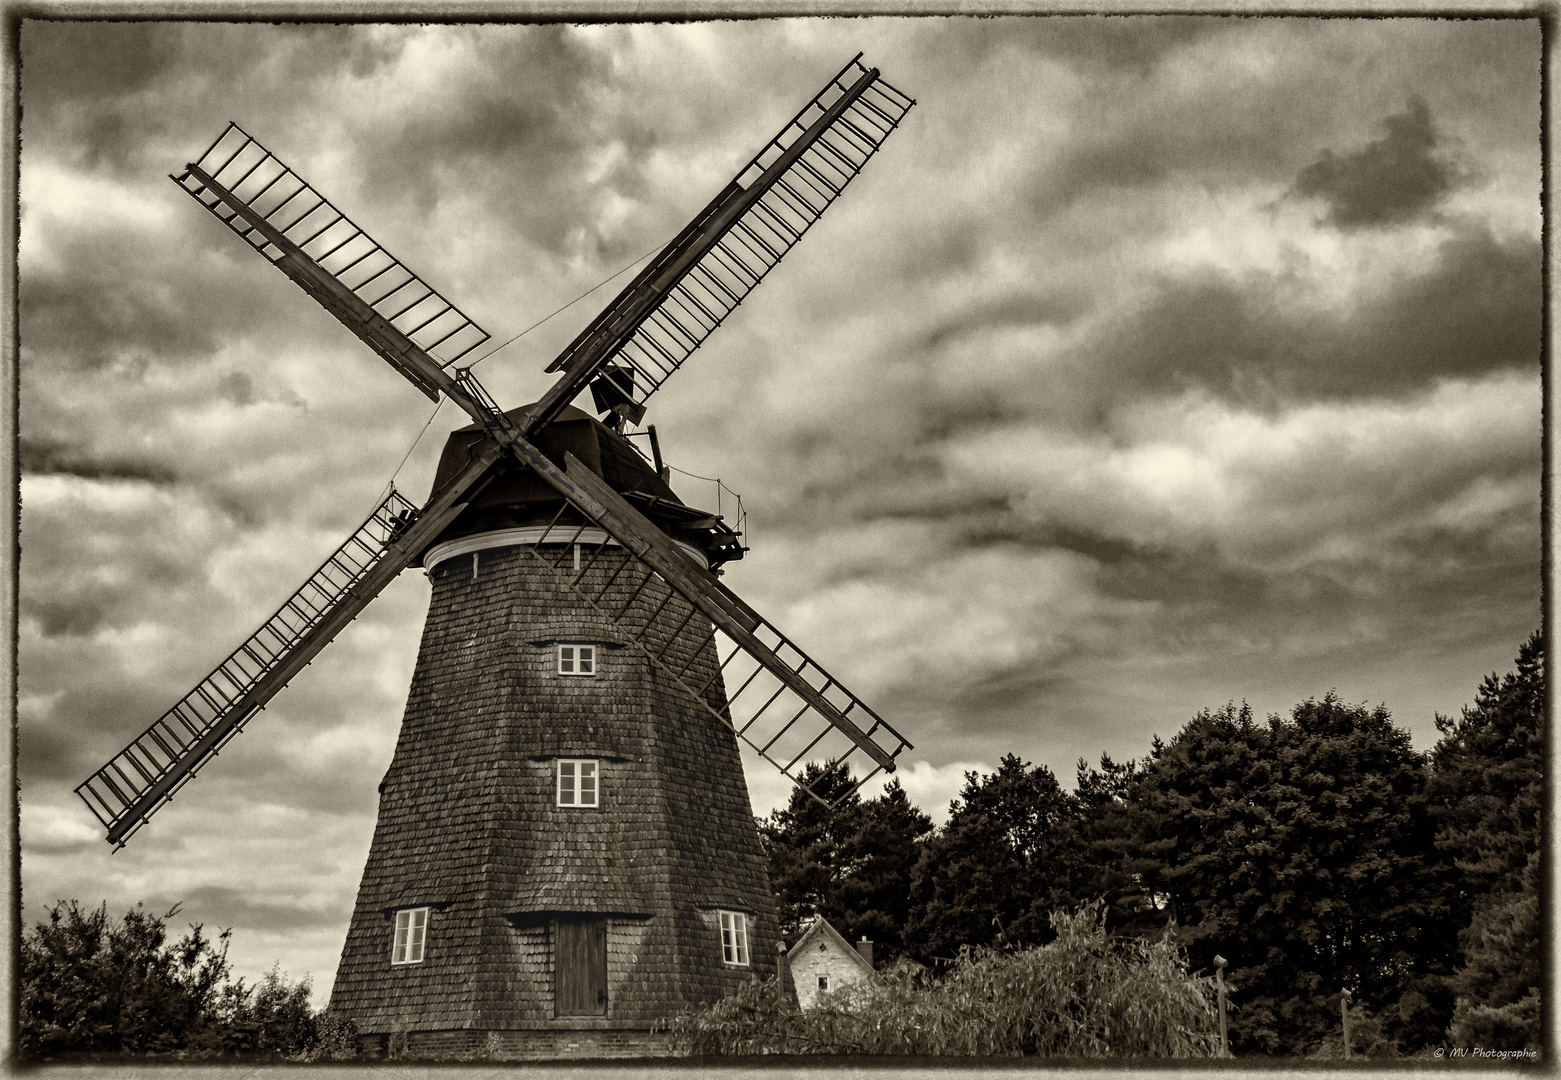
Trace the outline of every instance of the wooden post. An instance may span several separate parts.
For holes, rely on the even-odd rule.
[[[784,939],[780,939],[776,941],[777,959],[776,987],[784,1003],[790,982],[790,973],[787,958],[788,947]]]
[[[1351,993],[1347,987],[1341,991],[1341,1012],[1343,1032],[1344,1052],[1345,1059],[1349,1060],[1352,1056],[1350,1034],[1349,1002],[1351,998]]]
[[[1220,1039],[1220,1058],[1229,1058],[1227,1024],[1226,999],[1226,989],[1223,979],[1223,971],[1227,964],[1226,959],[1216,954],[1214,961],[1216,968],[1217,992]]]

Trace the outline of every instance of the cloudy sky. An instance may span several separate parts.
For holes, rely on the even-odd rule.
[[[915,742],[901,773],[914,798],[940,815],[964,772],[1015,753],[1070,780],[1078,757],[1138,757],[1201,709],[1246,699],[1261,716],[1327,692],[1388,707],[1421,748],[1539,623],[1540,388],[1539,24],[1531,21],[1040,18],[764,21],[673,26],[300,26],[25,22],[22,33],[20,764],[26,918],[59,897],[165,907],[235,932],[233,958],[252,977],[274,962],[329,988],[373,825],[377,784],[389,762],[429,593],[421,573],[407,573],[126,849],[113,855],[71,789],[223,658],[372,509],[389,481],[421,500],[456,410],[431,404],[167,180],[236,119],[503,342],[666,242],[855,51],[920,103],[840,201],[663,391],[651,409],[669,463],[741,493],[753,551],[726,579]],[[611,285],[504,348],[477,370],[507,406],[541,396],[545,365],[613,292]],[[756,769],[749,784],[759,813],[786,793]],[[713,486],[683,477],[684,499],[714,506]]]

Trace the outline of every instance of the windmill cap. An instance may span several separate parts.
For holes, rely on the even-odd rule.
[[[564,405],[551,423],[576,422],[581,420],[594,422],[594,417],[574,405]],[[513,421],[520,421],[530,416],[535,410],[539,402],[533,402],[507,411],[503,414]],[[474,422],[456,430],[462,432],[474,432],[482,430],[482,424]]]
[[[565,468],[565,454],[570,453],[620,492],[636,491],[681,505],[681,500],[628,440],[576,406],[565,406],[556,417],[529,440],[557,466]],[[493,480],[472,502],[472,506],[544,502],[556,502],[559,496],[555,489],[507,455],[492,467]],[[447,440],[431,487],[435,492],[470,461],[470,450],[486,437],[481,425],[474,423],[452,431]],[[520,423],[538,406],[535,402],[504,413],[511,421]]]
[[[650,512],[657,518],[668,516],[697,520],[703,512],[687,508],[630,441],[575,406],[566,406],[557,417],[528,440],[560,469],[570,454],[619,493],[657,507]],[[529,467],[507,455],[491,465],[485,482],[454,521],[424,551],[464,537],[543,525],[556,517],[562,497],[556,489]],[[433,479],[432,491],[438,490],[468,465],[474,449],[488,437],[481,425],[473,424],[450,432]],[[536,407],[535,403],[507,411],[506,416],[519,423]],[[579,519],[567,513],[563,524]]]

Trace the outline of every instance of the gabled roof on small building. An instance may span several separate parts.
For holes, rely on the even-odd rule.
[[[803,933],[795,945],[788,951],[787,960],[789,965],[805,953],[809,948],[824,942],[833,942],[838,950],[849,956],[865,973],[872,974],[874,970],[871,964],[822,916],[817,916],[812,923]]]

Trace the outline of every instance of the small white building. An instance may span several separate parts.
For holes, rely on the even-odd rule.
[[[872,975],[874,969],[870,959],[872,944],[865,940],[856,949],[821,915],[807,928],[787,955],[788,967],[801,1009],[810,1009],[816,1005],[819,994],[862,980]]]

